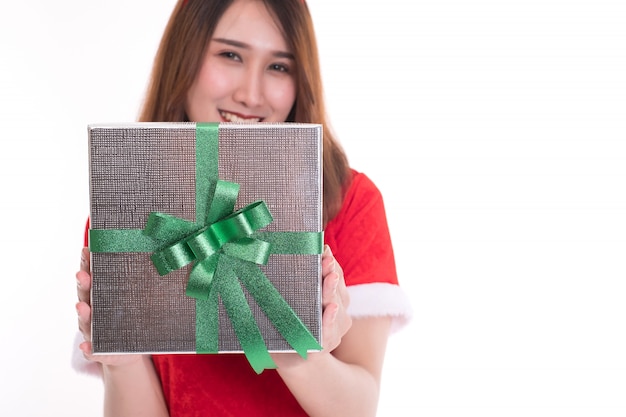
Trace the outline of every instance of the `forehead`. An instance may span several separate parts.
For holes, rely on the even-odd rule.
[[[225,12],[220,19],[214,31],[213,37],[234,40],[244,43],[252,47],[277,51],[288,51],[288,46],[283,33],[282,28],[277,20],[262,1],[258,0],[235,0],[232,4]]]

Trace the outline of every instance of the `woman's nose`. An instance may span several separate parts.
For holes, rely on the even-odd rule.
[[[263,89],[263,71],[255,68],[248,68],[242,74],[239,84],[236,89],[234,96],[234,99],[248,107],[253,108],[262,105],[264,100]]]

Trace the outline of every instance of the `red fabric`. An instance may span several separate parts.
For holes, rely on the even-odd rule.
[[[217,416],[231,417],[240,416],[250,417],[261,416],[307,416],[275,370],[265,370],[260,376],[254,372],[243,354],[195,355],[174,354],[170,355],[153,355],[153,361],[162,384],[164,394],[172,417]],[[338,214],[327,226],[324,233],[324,240],[331,248],[337,260],[342,267],[347,285],[381,282],[398,284],[393,252],[381,193],[366,175],[354,171],[353,181],[346,193],[342,208]]]
[[[88,217],[86,224],[84,236],[84,246],[87,247],[89,246],[89,239],[88,237],[89,233],[90,221]]]
[[[283,382],[276,370],[265,370],[259,376],[254,372],[243,354],[195,355],[176,355],[153,355],[153,362],[161,380],[163,390],[171,417],[183,416],[187,417],[216,416],[224,417],[307,416]]]
[[[325,243],[329,245],[336,259],[343,269],[346,285],[353,285],[380,282],[398,284],[397,274],[394,255],[382,196],[375,184],[364,174],[353,171],[354,175],[351,185],[347,191],[340,211],[334,219],[327,224],[324,233]]]

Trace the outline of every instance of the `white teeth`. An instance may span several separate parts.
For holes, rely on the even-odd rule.
[[[220,111],[220,113],[222,117],[230,122],[249,123],[255,123],[260,121],[262,119],[258,118],[242,118],[237,116],[233,114],[222,111]]]

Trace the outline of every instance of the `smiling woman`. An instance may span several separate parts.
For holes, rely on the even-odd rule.
[[[353,168],[362,168],[383,192],[400,283],[414,301],[416,320],[388,340],[378,411],[379,417],[553,417],[626,417],[626,333],[624,329],[626,282],[626,193],[626,76],[626,2],[613,0],[471,1],[346,1],[306,0],[317,28],[326,97],[321,103],[310,46],[293,49],[307,40],[297,16],[301,1],[278,3],[277,12],[295,15],[278,21],[294,58],[297,90],[293,120],[323,120],[316,111],[325,103]],[[164,28],[178,0],[0,1],[0,159],[4,252],[0,315],[2,378],[0,409],[8,416],[102,416],[102,379],[76,373],[68,364],[76,329],[74,276],[89,202],[85,126],[96,121],[135,121],[143,109],[147,81]],[[191,16],[175,11],[178,36],[171,50],[155,65],[163,70],[153,78],[164,92],[145,107],[159,106],[157,113],[146,112],[146,120],[182,120],[186,116],[181,107],[205,57],[204,43],[218,20],[223,2],[202,1],[211,11],[190,0]],[[371,313],[374,300],[382,306],[383,292],[364,303],[347,260],[363,258],[346,251],[366,244],[342,226],[350,238],[330,247],[344,271],[350,302],[348,310],[356,323],[358,306]],[[358,274],[378,281],[389,280],[378,269]]]
[[[323,216],[325,249],[322,258],[322,351],[313,353],[305,360],[293,353],[271,353],[277,368],[256,375],[243,355],[194,355],[172,354],[103,356],[92,354],[90,289],[91,279],[88,248],[83,248],[81,269],[77,274],[79,327],[85,340],[79,346],[87,359],[100,364],[104,378],[106,415],[196,416],[205,415],[244,416],[374,416],[377,410],[383,362],[389,333],[405,324],[411,312],[408,300],[398,282],[394,255],[382,195],[374,183],[364,174],[352,169],[342,148],[327,123],[313,24],[306,3],[295,0],[188,0],[176,5],[160,44],[140,121],[151,122],[295,122],[320,124],[323,129]]]

